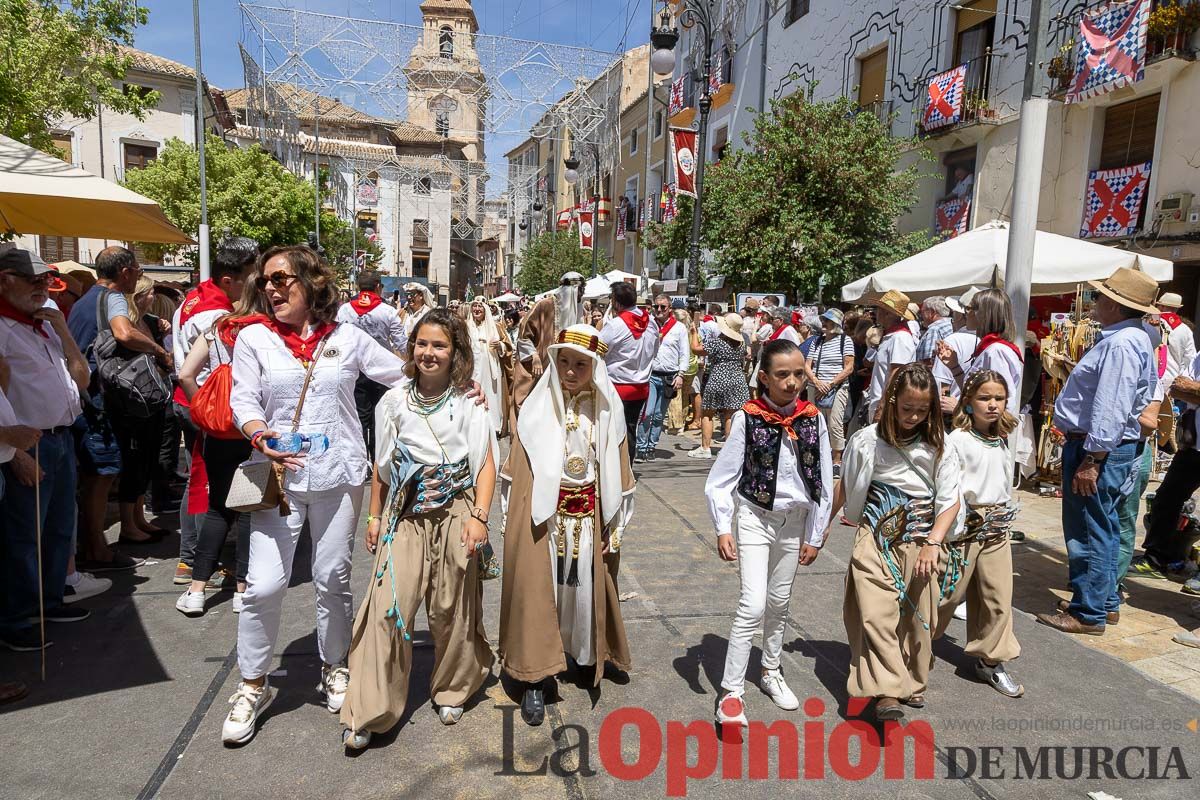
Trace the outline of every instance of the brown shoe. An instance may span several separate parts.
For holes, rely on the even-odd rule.
[[[904,718],[904,710],[897,698],[889,697],[881,697],[876,699],[875,710],[876,719],[883,721],[890,720],[898,720]]]
[[[1104,635],[1105,625],[1091,625],[1084,623],[1070,613],[1060,611],[1053,614],[1042,613],[1035,616],[1039,622],[1064,632],[1073,634]]]
[[[1120,618],[1120,611],[1113,611],[1111,612],[1106,612],[1106,625],[1115,625],[1119,624]],[[1062,612],[1068,612],[1070,604],[1070,600],[1060,600],[1057,605],[1057,609]]]

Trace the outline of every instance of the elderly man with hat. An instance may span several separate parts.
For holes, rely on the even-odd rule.
[[[893,373],[901,367],[915,361],[917,341],[908,323],[916,319],[909,309],[909,298],[903,293],[896,290],[889,290],[880,297],[869,302],[875,309],[875,316],[878,327],[882,330],[882,337],[877,347],[867,395],[869,422],[877,422],[884,392]]]
[[[1133,485],[1132,474],[1145,446],[1140,414],[1152,401],[1157,381],[1153,347],[1141,317],[1158,311],[1153,305],[1157,292],[1157,282],[1144,272],[1122,267],[1106,280],[1089,282],[1099,292],[1091,316],[1104,327],[1094,346],[1080,359],[1060,392],[1054,411],[1056,425],[1066,436],[1062,462],[1063,501],[1062,512],[1072,598],[1065,609],[1037,615],[1040,622],[1068,633],[1102,635],[1107,624],[1119,621],[1120,510]]]
[[[1193,333],[1190,327],[1184,323],[1178,312],[1183,304],[1181,296],[1173,292],[1163,293],[1156,303],[1165,332],[1167,347],[1167,359],[1166,370],[1162,377],[1165,391],[1169,392],[1173,379],[1179,375],[1187,375],[1197,354],[1197,350]]]

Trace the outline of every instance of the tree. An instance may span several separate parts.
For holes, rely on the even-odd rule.
[[[916,183],[922,176],[917,165],[897,171],[898,159],[913,146],[911,141],[891,137],[889,129],[872,114],[862,113],[845,97],[829,102],[814,102],[800,92],[772,103],[772,113],[758,116],[753,132],[744,137],[749,148],[730,154],[710,167],[704,189],[704,240],[716,256],[716,271],[726,276],[726,289],[779,289],[801,299],[816,299],[821,275],[829,287],[837,287],[934,243],[926,233],[899,235],[894,221],[916,203]]]
[[[92,119],[101,107],[141,117],[159,101],[159,92],[125,92],[122,81],[133,59],[120,51],[119,45],[132,45],[136,28],[146,23],[150,12],[143,6],[123,0],[0,0],[0,115],[0,134],[60,156],[50,134],[65,117]]]
[[[532,239],[518,255],[519,270],[514,280],[523,293],[530,295],[542,293],[558,286],[562,275],[573,270],[586,276],[591,274],[592,256],[591,251],[580,249],[579,236],[575,227],[568,230],[545,232]],[[602,273],[610,271],[614,266],[602,249],[598,254],[598,270]]]
[[[651,220],[646,222],[643,234],[647,247],[655,251],[655,260],[660,263],[687,259],[692,225],[693,200],[687,196],[677,196],[676,200],[678,209],[677,215],[669,222],[658,222]]]
[[[227,227],[233,235],[248,236],[264,247],[306,242],[308,232],[314,229],[314,184],[292,174],[255,143],[246,149],[231,147],[219,138],[208,133],[205,150],[209,221],[213,247]],[[156,201],[170,221],[185,231],[197,232],[200,221],[199,158],[197,150],[178,138],[168,139],[156,160],[143,169],[127,171],[125,184],[131,189]],[[326,250],[327,259],[344,274],[348,272],[352,246],[350,224],[325,211],[321,216],[321,244]],[[179,251],[181,246],[142,245],[152,256]],[[359,236],[358,248],[379,257],[380,249]]]

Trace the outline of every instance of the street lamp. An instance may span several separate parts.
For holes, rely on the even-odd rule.
[[[703,44],[703,67],[698,75],[694,73],[687,78],[700,83],[700,93],[697,103],[699,114],[696,159],[695,197],[689,249],[689,263],[687,286],[690,305],[698,305],[701,253],[700,240],[703,203],[703,186],[706,156],[706,138],[708,118],[712,103],[709,77],[712,67],[712,55],[719,0],[681,0],[680,24],[686,29],[697,28]],[[651,60],[655,73],[663,75],[670,74],[674,68],[674,48],[678,41],[678,35],[670,26],[669,13],[664,9],[660,19],[660,26],[651,31],[651,41],[654,52]]]
[[[592,264],[591,277],[596,277],[598,273],[597,233],[599,210],[599,191],[600,169],[599,148],[596,144],[589,142],[581,142],[584,148],[593,155],[595,171],[592,199],[592,229],[591,233],[592,247]],[[564,177],[568,184],[574,185],[579,181],[580,177],[578,170],[580,162],[573,152],[564,159]]]

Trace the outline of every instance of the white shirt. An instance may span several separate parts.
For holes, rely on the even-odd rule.
[[[421,319],[429,312],[430,308],[428,305],[423,305],[417,312],[407,312],[403,320],[404,338],[404,352],[406,352],[408,339],[411,337],[415,328]]]
[[[805,542],[814,547],[822,547],[831,511],[833,482],[831,457],[827,430],[823,415],[817,415],[820,438],[822,497],[813,500],[800,474],[797,461],[797,445],[786,435],[781,436],[775,496],[771,511],[786,512],[795,509],[807,510],[804,527]],[[725,446],[720,451],[706,480],[705,491],[711,517],[718,534],[731,533],[737,503],[748,502],[737,495],[737,485],[741,477],[746,443],[745,432],[745,411],[739,411],[734,414]],[[784,412],[769,401],[769,405],[779,412]]]
[[[15,426],[19,424],[18,420],[14,411],[3,390],[0,390],[0,428]],[[6,444],[0,443],[0,464],[7,463],[12,460],[16,452],[14,447]]]
[[[855,524],[860,522],[871,482],[876,481],[889,485],[915,498],[934,498],[935,514],[940,515],[960,500],[961,469],[958,459],[946,450],[939,461],[934,449],[925,442],[917,442],[906,448],[905,453],[921,473],[915,472],[903,455],[880,438],[877,423],[861,428],[848,440],[843,459],[843,486],[845,494],[845,516]],[[931,493],[926,478],[933,484],[935,491]],[[960,507],[959,518],[964,515]]]
[[[185,323],[181,324],[182,305],[173,314],[172,325],[172,348],[176,373],[183,364],[195,341],[200,337],[210,332],[215,323],[230,312],[222,309],[211,309],[194,314]],[[203,385],[212,370],[207,366],[202,366],[196,377],[197,385]]]
[[[877,409],[880,404],[892,366],[901,366],[911,363],[915,360],[917,339],[910,332],[899,330],[883,337],[876,351],[873,369],[867,397],[869,405],[869,419],[873,420]]]
[[[368,459],[354,397],[355,383],[360,373],[379,383],[392,387],[403,380],[403,362],[353,325],[338,325],[328,338],[306,395],[298,427],[299,433],[324,433],[330,438],[327,452],[309,456],[301,470],[285,472],[285,488],[294,491],[322,491],[344,486],[356,486],[364,483]],[[233,386],[230,400],[234,419],[239,428],[253,420],[264,420],[269,428],[281,433],[292,431],[292,421],[308,368],[292,355],[282,340],[265,325],[257,324],[241,330],[234,348],[232,367]],[[256,450],[250,460],[261,461],[266,458]]]
[[[338,322],[351,324],[362,330],[383,347],[404,356],[407,348],[408,335],[396,309],[385,303],[381,303],[361,316],[353,307],[353,303],[343,303],[339,309],[336,318]]]
[[[425,418],[410,409],[408,401],[409,384],[407,382],[389,390],[381,399],[376,409],[376,451],[374,459],[382,477],[388,477],[395,443],[400,440],[407,448],[415,461],[430,466],[456,462],[468,457],[473,477],[477,477],[491,451],[494,463],[499,470],[499,453],[495,430],[486,408],[456,391],[444,408]]]
[[[646,329],[640,337],[635,337],[626,322],[619,315],[607,320],[599,336],[609,346],[604,358],[610,378],[614,384],[626,384],[639,385],[649,383],[651,368],[659,346],[660,338],[658,324],[651,314]]]
[[[972,355],[979,342],[979,338],[974,331],[964,328],[956,331],[948,336],[943,340],[957,355],[959,366],[965,373],[971,369]],[[950,395],[957,398],[961,395],[961,390],[950,369],[935,354],[933,368],[934,377],[941,386],[948,386]]]
[[[1020,409],[1020,396],[1018,388],[1023,372],[1023,363],[1013,349],[1003,344],[992,344],[971,362],[969,370],[963,371],[967,374],[982,370],[996,371],[1006,379],[1008,394],[1006,407],[1009,413],[1019,417]]]
[[[1168,390],[1174,378],[1181,374],[1185,374],[1198,354],[1192,330],[1185,324],[1180,324],[1177,328],[1171,329],[1167,337],[1167,366],[1160,382],[1166,385],[1164,391]]]
[[[970,431],[958,429],[946,436],[945,451],[957,457],[961,470],[960,483],[963,501],[971,507],[1008,503],[1011,499],[1011,475],[1007,447],[1002,444],[991,445],[981,440]]]
[[[698,328],[698,332],[703,336],[720,336],[720,329],[715,319],[706,321],[702,321]]]
[[[682,373],[687,371],[690,361],[690,345],[687,326],[675,319],[674,324],[670,326],[670,330],[663,335],[660,328],[660,342],[657,353],[652,364],[652,371]]]
[[[31,326],[6,318],[0,318],[0,355],[9,361],[12,376],[7,398],[15,414],[18,423],[43,430],[71,424],[81,412],[80,392],[69,371],[62,343],[58,335],[47,322],[42,325],[49,337],[43,337]]]

